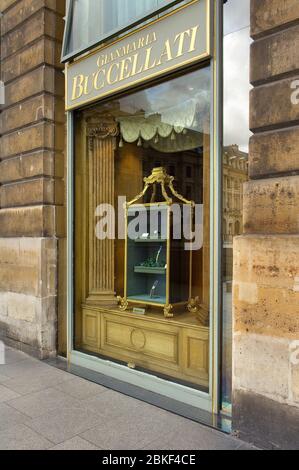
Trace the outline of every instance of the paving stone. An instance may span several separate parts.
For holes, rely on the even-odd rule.
[[[246,444],[242,443],[237,449],[239,451],[256,451],[261,450],[256,447],[252,445],[248,444]]]
[[[147,444],[143,449],[150,450],[219,450],[236,450],[244,443],[241,441],[221,432],[183,418],[181,420],[176,426],[174,422],[169,427],[169,432],[160,439],[156,439]]]
[[[146,446],[142,447],[142,450],[159,451],[167,451],[171,450],[171,445],[167,439],[165,438],[162,438],[155,440],[147,444]]]
[[[102,386],[77,377],[76,377],[71,380],[62,383],[58,385],[55,388],[75,398],[82,399],[87,399],[91,397],[96,396],[102,393],[107,392],[108,389]]]
[[[81,403],[79,401],[53,388],[49,389],[23,396],[19,398],[9,401],[9,405],[26,415],[32,418],[36,418],[44,414],[57,410],[57,411],[71,406],[77,406]]]
[[[229,436],[224,435],[217,431],[213,432],[207,430],[206,432],[199,429],[196,431],[191,432],[191,430],[183,429],[178,429],[177,432],[170,435],[169,444],[170,442],[169,450],[235,450],[239,447],[240,443],[236,440]]]
[[[7,429],[18,424],[22,424],[27,422],[28,421],[28,417],[11,407],[7,404],[5,403],[0,403],[0,430]]]
[[[174,424],[171,420],[171,414],[166,413],[161,413],[159,409],[153,407],[141,406],[130,410],[129,414],[120,416],[112,419],[106,419],[100,424],[94,428],[87,431],[80,436],[97,446],[103,449],[120,450],[134,450],[143,448],[156,440],[165,439],[165,437],[170,435],[171,430],[175,429]],[[177,424],[182,422],[178,419]],[[178,431],[181,428],[177,427]]]
[[[99,450],[99,449],[87,441],[78,436],[75,437],[51,448],[50,450],[60,451],[75,450],[88,450],[90,451],[95,450]]]
[[[152,442],[143,448],[145,450],[216,450],[237,450],[240,444],[234,440],[230,436],[226,436],[219,433],[212,435],[208,430],[204,430],[199,428],[198,433],[196,436],[187,432],[183,431],[179,428],[177,433],[168,435],[167,438],[160,440],[159,439]]]
[[[89,399],[83,401],[84,405],[89,408],[88,409],[97,411],[98,413],[103,415],[107,419],[112,419],[120,417],[131,419],[129,418],[139,410],[147,415],[147,411],[153,415],[159,411],[158,408],[122,394],[111,390]]]
[[[8,347],[6,347],[5,350],[5,364],[7,365],[17,363],[23,361],[28,360],[28,356],[24,353],[20,351],[15,350]]]
[[[3,402],[5,402],[11,400],[20,396],[19,394],[11,390],[3,385],[0,385],[0,403]]]
[[[19,378],[11,379],[4,384],[9,388],[15,391],[21,395],[24,395],[48,389],[68,380],[71,380],[72,376],[71,375],[55,369],[50,369],[52,370],[47,371],[41,375],[27,374],[21,374]]]
[[[24,425],[18,425],[0,432],[0,450],[45,450],[51,447],[52,443],[45,439],[29,428]]]
[[[82,434],[80,436],[102,449],[117,450],[141,450],[147,443],[143,441],[142,436],[140,427],[132,422],[126,422],[120,418],[104,422],[100,425]],[[150,441],[154,439],[153,431],[149,427],[145,436]]]
[[[149,443],[144,449],[151,450],[229,450],[237,450],[243,443],[243,442],[223,433],[203,426],[197,423],[186,420],[186,422],[180,426],[177,427],[175,432],[173,431],[174,427],[170,427],[170,432],[160,440],[155,440]]]
[[[37,360],[33,359],[28,359],[16,363],[3,365],[0,366],[0,373],[11,378],[17,378],[25,374],[40,375],[46,374],[49,370],[49,366],[45,365]]]
[[[1,374],[0,375],[0,384],[4,383],[10,379],[10,378]]]
[[[88,430],[97,426],[104,418],[82,406],[72,406],[65,409],[60,409],[50,413],[47,413],[29,422],[28,425],[35,431],[42,435],[47,439],[51,441],[55,444],[59,444]]]

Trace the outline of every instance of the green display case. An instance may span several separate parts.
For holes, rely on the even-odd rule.
[[[132,201],[127,203],[125,208],[126,222],[125,260],[124,273],[124,297],[119,299],[121,310],[127,310],[130,305],[149,307],[154,307],[162,309],[166,318],[171,318],[174,314],[174,308],[179,305],[185,305],[190,311],[194,309],[194,301],[192,297],[192,252],[185,249],[186,240],[182,236],[178,237],[177,234],[182,232],[182,227],[179,228],[179,232],[175,231],[175,224],[182,225],[183,206],[189,206],[190,212],[190,234],[192,230],[194,202],[187,200],[175,191],[173,184],[174,177],[167,175],[165,168],[156,168],[150,177],[144,179],[145,185],[143,191]],[[142,204],[138,201],[143,199],[151,188],[152,189],[151,203]],[[163,200],[159,202],[154,201],[160,193]],[[175,211],[172,205],[176,204]]]

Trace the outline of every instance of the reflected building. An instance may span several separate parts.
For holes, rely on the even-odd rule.
[[[248,153],[241,151],[238,145],[224,146],[223,159],[223,231],[224,253],[224,277],[226,281],[232,280],[233,260],[233,237],[243,234],[243,185],[248,179]]]

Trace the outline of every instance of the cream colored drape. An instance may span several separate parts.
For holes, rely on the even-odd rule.
[[[202,130],[207,118],[208,108],[204,100],[201,105],[197,100],[188,100],[179,107],[171,107],[156,114],[146,115],[143,111],[132,116],[123,116],[118,119],[120,127],[121,142],[136,143],[140,146],[144,142],[149,144],[153,148],[164,153],[169,153],[190,150],[202,146],[203,142],[203,134]]]

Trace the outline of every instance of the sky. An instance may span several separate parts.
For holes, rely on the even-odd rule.
[[[241,150],[248,151],[248,143],[250,135],[249,126],[249,92],[250,88],[249,79],[249,70],[250,34],[249,26],[250,22],[250,0],[228,0],[224,7],[224,120],[224,145],[238,144]],[[142,108],[154,112],[158,112],[168,108],[170,103],[174,106],[178,100],[182,100],[182,97],[188,88],[188,77],[185,77],[183,85],[179,79],[150,90],[146,93],[136,94],[134,98],[130,97],[127,103],[125,99],[122,105],[131,108]],[[192,82],[192,73],[189,78]],[[129,109],[133,112],[137,110]]]
[[[249,79],[250,35],[250,0],[229,0],[224,7],[224,109],[224,145],[238,144],[243,151],[248,151],[248,141],[250,136],[249,125],[249,92],[250,88]]]

